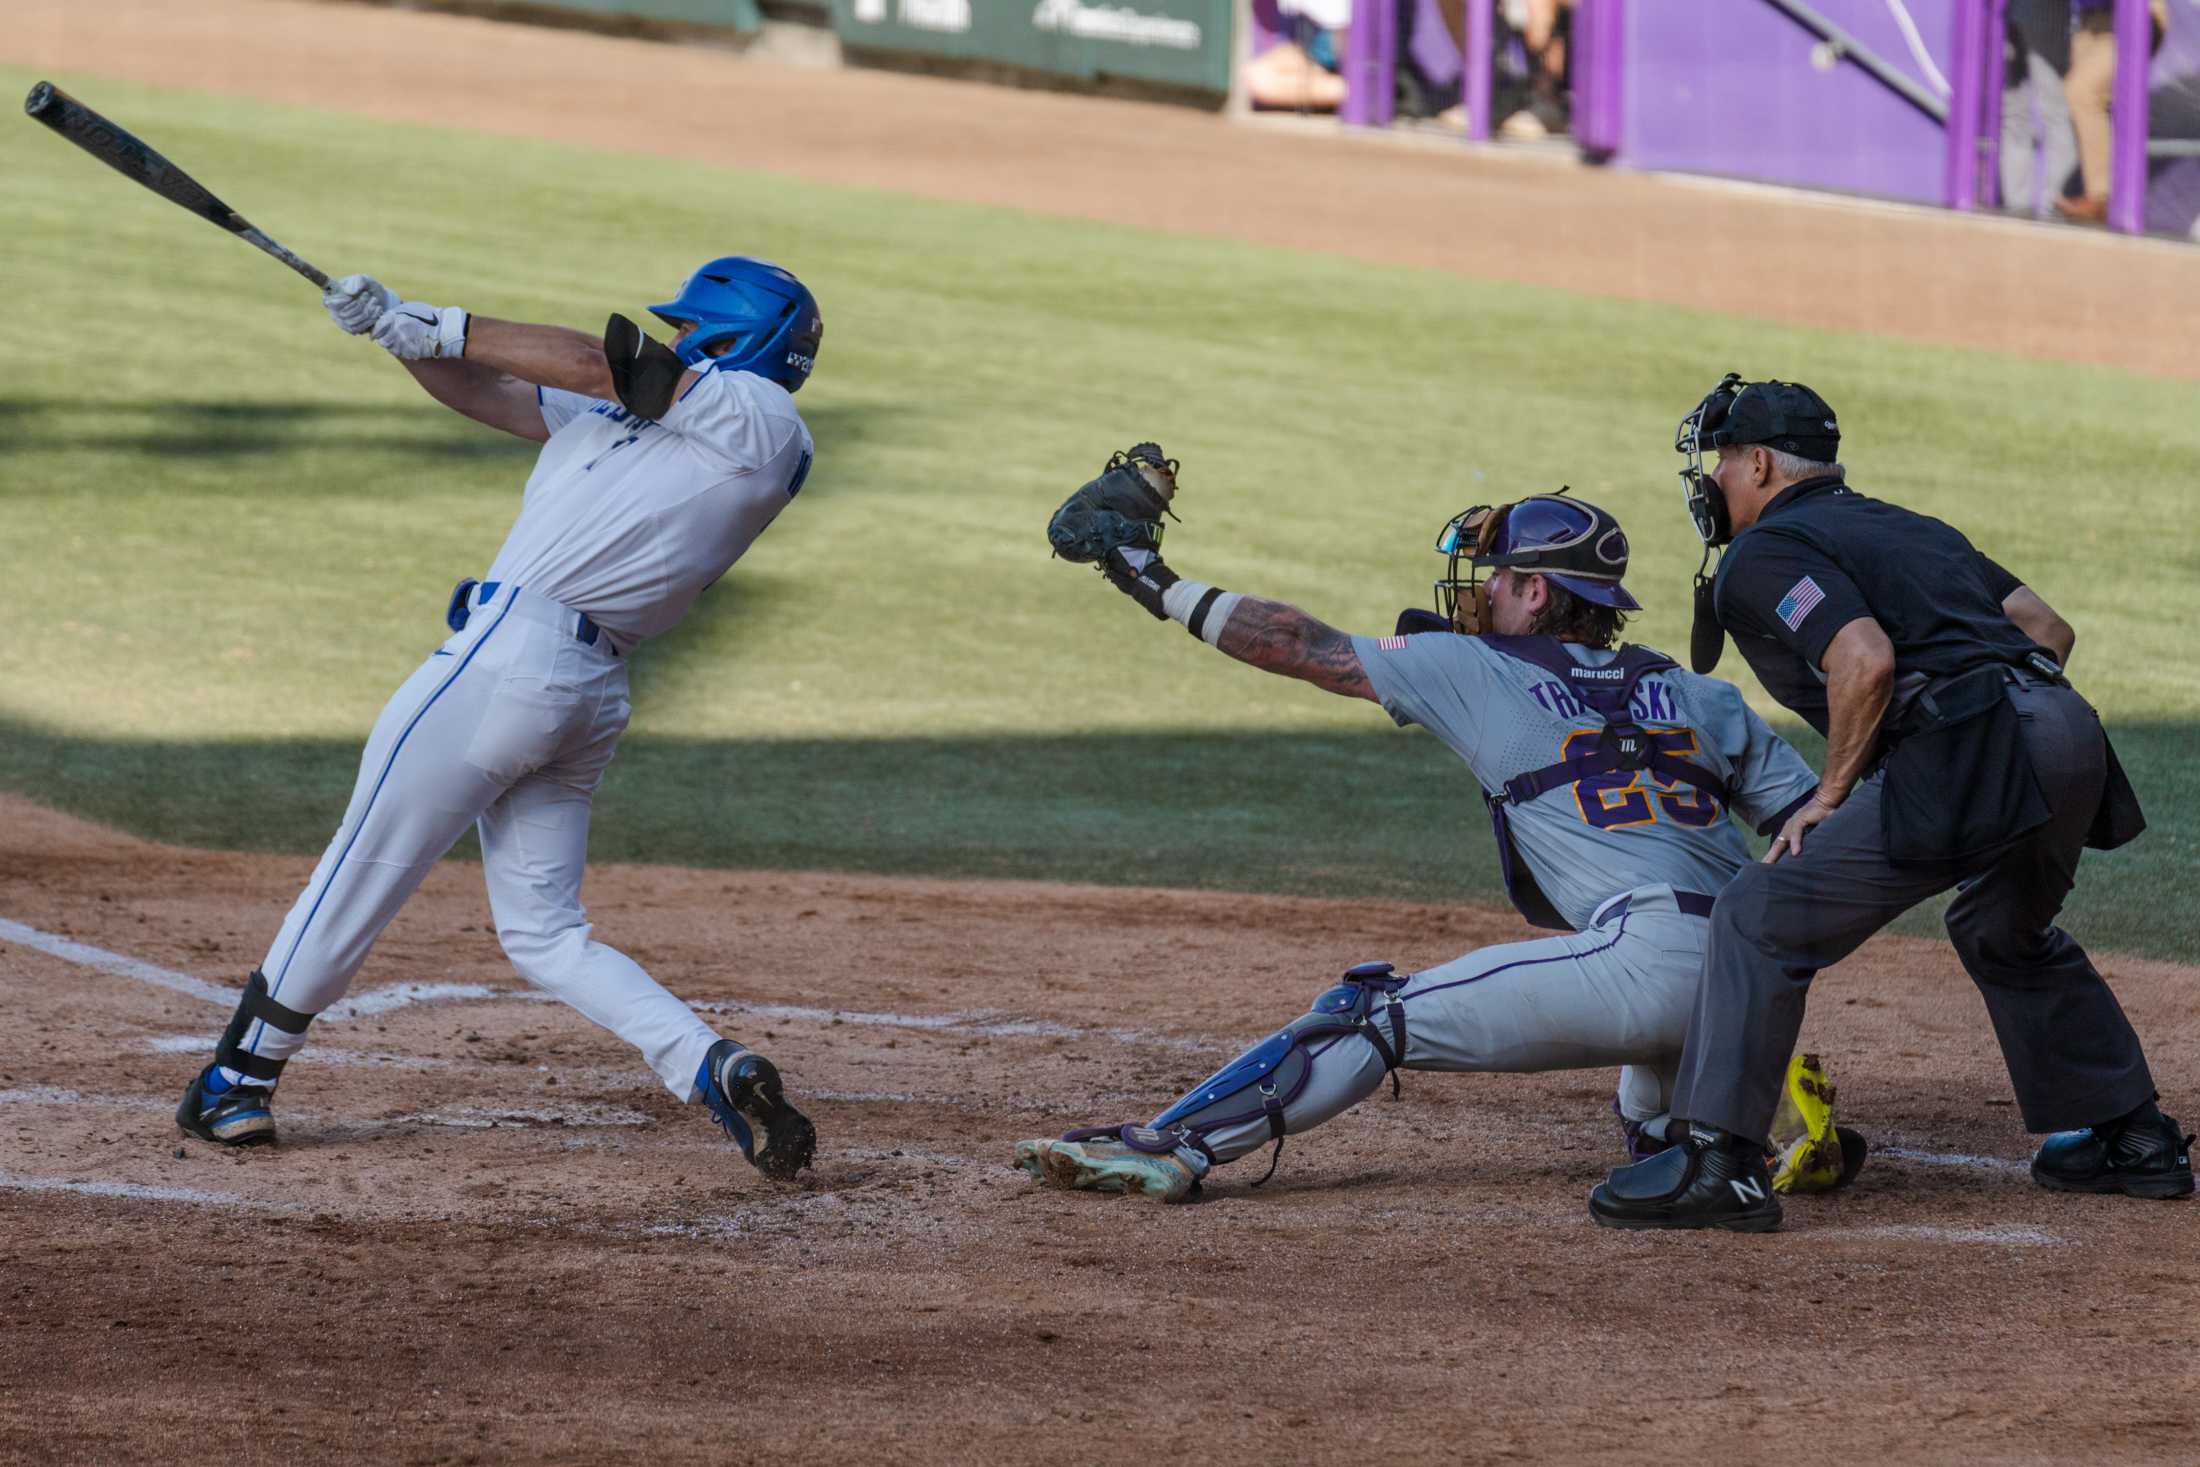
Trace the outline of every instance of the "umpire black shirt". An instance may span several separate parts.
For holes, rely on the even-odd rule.
[[[1977,550],[1960,532],[1940,520],[1858,494],[1831,477],[1800,481],[1773,497],[1756,523],[1737,535],[1717,566],[1715,612],[1764,686],[1780,702],[1825,735],[1829,710],[1821,660],[1838,630],[1862,616],[1875,620],[1893,644],[1896,674],[1892,718],[1921,687],[1987,662],[2016,663],[2038,648],[2003,614],[2002,601],[2023,583]]]

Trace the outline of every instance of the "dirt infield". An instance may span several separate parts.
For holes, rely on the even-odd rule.
[[[344,1014],[328,1015],[283,1088],[281,1147],[241,1156],[178,1140],[168,1112],[226,1014],[226,987],[248,970],[311,862],[163,849],[0,798],[0,1001],[12,1041],[0,1066],[0,1461],[313,1463],[898,1460],[914,1465],[1255,1451],[1265,1460],[1443,1461],[1799,1459],[2164,1461],[2190,1456],[2200,1319],[2200,1234],[2191,1205],[2061,1197],[2035,1190],[1981,1007],[1944,947],[1884,940],[1824,979],[1805,1041],[1832,1054],[1849,1114],[1883,1149],[1852,1194],[1791,1203],[1787,1230],[1764,1239],[1613,1235],[1588,1224],[1583,1195],[1617,1155],[1607,1071],[1543,1077],[1408,1076],[1402,1103],[1377,1100],[1290,1148],[1277,1179],[1256,1193],[1252,1162],[1224,1171],[1204,1204],[1178,1208],[1038,1191],[1005,1161],[1015,1138],[1152,1109],[1363,957],[1421,965],[1525,929],[1473,910],[1054,887],[612,867],[589,879],[599,934],[786,1061],[824,1136],[819,1164],[797,1189],[757,1180],[699,1112],[675,1106],[630,1052],[558,1004],[531,1001],[495,948],[475,868],[443,865],[387,934]],[[2195,1074],[2200,1034],[2188,970],[2118,961],[2110,973],[2166,1076]]]
[[[2200,377],[2187,335],[2152,323],[2200,319],[2200,250],[2078,230],[1670,180],[1448,146],[1239,125],[1188,109],[1019,91],[877,72],[800,70],[744,61],[722,52],[359,5],[276,0],[11,0],[0,58],[72,78],[105,76],[232,92],[341,111],[690,158],[900,191],[1304,248],[1528,283],[2050,359],[2112,364],[2174,377]]]

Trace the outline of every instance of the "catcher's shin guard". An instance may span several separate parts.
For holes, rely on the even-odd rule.
[[[1147,1125],[1132,1124],[1074,1130],[1062,1138],[1075,1143],[1105,1137],[1147,1154],[1176,1154],[1202,1175],[1209,1165],[1231,1158],[1217,1156],[1208,1138],[1221,1131],[1264,1120],[1276,1148],[1268,1171],[1255,1186],[1272,1177],[1280,1160],[1285,1135],[1300,1128],[1289,1112],[1311,1084],[1316,1058],[1332,1042],[1355,1036],[1366,1039],[1391,1077],[1395,1099],[1407,1041],[1405,1010],[1397,994],[1406,981],[1389,963],[1357,964],[1340,983],[1316,997],[1310,1012],[1256,1044],[1195,1087]]]

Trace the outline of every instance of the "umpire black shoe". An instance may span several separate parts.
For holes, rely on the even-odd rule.
[[[213,1065],[202,1070],[189,1085],[175,1116],[178,1124],[185,1133],[200,1140],[231,1147],[271,1144],[277,1139],[271,1110],[272,1090],[259,1086],[231,1085],[216,1091],[209,1088],[209,1079],[215,1076]]]
[[[815,1149],[815,1131],[811,1122],[786,1100],[780,1075],[770,1061],[734,1041],[720,1039],[708,1050],[696,1083],[713,1116],[739,1146],[745,1159],[766,1175],[777,1180],[791,1180],[811,1162]]]
[[[1594,1221],[1603,1226],[1628,1229],[1721,1229],[1744,1232],[1767,1232],[1779,1227],[1783,1214],[1761,1149],[1753,1144],[1736,1145],[1723,1136],[1711,1141],[1694,1138],[1612,1173],[1591,1193],[1590,1208]]]
[[[2143,1115],[2102,1126],[2050,1135],[2037,1151],[2030,1168],[2035,1182],[2046,1189],[2087,1193],[2116,1193],[2145,1198],[2174,1198],[2194,1193],[2195,1183],[2191,1163],[2192,1135],[2184,1134],[2176,1122],[2148,1106]]]

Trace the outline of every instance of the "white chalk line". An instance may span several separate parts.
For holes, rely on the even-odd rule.
[[[1071,1025],[1048,1020],[1003,1019],[995,1011],[971,1010],[928,1016],[776,1004],[758,1004],[730,1001],[692,1005],[700,1012],[786,1021],[803,1021],[862,1026],[896,1027],[982,1037],[1099,1039],[1154,1048],[1166,1048],[1192,1052],[1209,1052],[1222,1048],[1221,1041],[1161,1035],[1132,1029]]]
[[[0,939],[35,949],[63,960],[219,1004],[235,1005],[237,994],[198,979],[8,920],[0,917]]]
[[[700,1012],[792,1022],[907,1028],[979,1037],[1093,1039],[1190,1052],[1208,1052],[1222,1047],[1215,1041],[1160,1035],[1133,1029],[1071,1025],[1047,1020],[1008,1019],[990,1011],[963,1011],[938,1016],[731,1001],[691,1005]],[[239,993],[159,966],[0,918],[0,939],[27,946],[69,962],[227,1006],[234,1006]],[[503,990],[476,983],[401,982],[340,999],[316,1016],[318,1021],[341,1021],[387,1013],[413,1004],[446,1001],[553,1001],[550,995],[533,990]]]
[[[1969,1245],[2022,1246],[2062,1246],[2070,1240],[2042,1228],[2013,1225],[1992,1226],[1979,1228],[1958,1228],[1941,1226],[1890,1224],[1864,1227],[1829,1229],[1812,1233],[1813,1237],[1865,1238],[1902,1241],[1940,1242]]]
[[[470,1105],[445,1107],[378,1120],[359,1121],[307,1110],[285,1111],[284,1118],[306,1124],[338,1126],[348,1133],[362,1133],[414,1125],[433,1125],[460,1129],[527,1128],[538,1125],[564,1127],[644,1127],[652,1124],[651,1117],[631,1109],[591,1102],[581,1102],[565,1107]],[[174,1108],[169,1102],[141,1097],[92,1094],[57,1086],[27,1086],[0,1090],[0,1105],[53,1105],[129,1111],[168,1113]]]
[[[378,1053],[351,1051],[318,1045],[311,1052],[313,1064],[349,1067],[420,1070],[450,1068],[455,1062],[439,1058],[402,1056]],[[144,1042],[144,1047],[157,1053],[212,1053],[218,1041],[211,1034],[180,1034],[152,1037]]]
[[[1903,1147],[1883,1146],[1872,1149],[1871,1156],[1911,1161],[1926,1165],[1960,1167],[2014,1174],[2029,1174],[2029,1162],[1963,1153],[1945,1153]]]
[[[108,1181],[90,1181],[62,1178],[24,1176],[0,1171],[0,1190],[40,1193],[70,1193],[89,1196],[285,1212],[297,1210],[292,1204],[247,1198],[235,1194],[194,1188]]]
[[[235,1006],[242,988],[229,988],[0,917],[0,940],[32,948],[70,963],[141,982],[226,1007]],[[339,1022],[390,1012],[415,1003],[498,998],[506,995],[483,984],[402,982],[341,999],[317,1015],[318,1020]]]
[[[481,984],[401,982],[374,989],[339,1000],[316,1015],[316,1022],[348,1020],[391,1012],[411,1004],[449,1000],[482,1000],[514,996]]]

